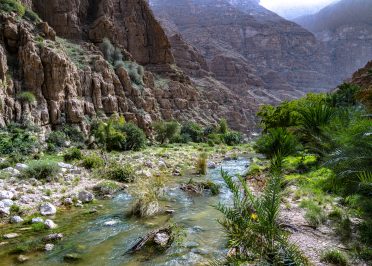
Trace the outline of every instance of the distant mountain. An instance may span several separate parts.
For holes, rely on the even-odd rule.
[[[334,72],[338,78],[342,78],[351,75],[354,71],[363,66],[372,58],[372,0],[342,0],[324,8],[314,15],[306,16],[295,19],[295,22],[299,24],[315,34],[325,45],[330,54],[333,61],[334,68]]]
[[[156,16],[163,26],[171,40],[171,44],[175,58],[187,73],[195,68],[195,64],[187,64],[185,60],[186,56],[183,49],[175,49],[179,43],[179,38],[172,38],[174,34],[179,34],[185,42],[191,44],[204,59],[206,64],[202,69],[208,69],[216,78],[241,95],[251,95],[260,102],[274,101],[302,96],[305,92],[330,88],[337,84],[330,73],[331,67],[330,62],[321,43],[317,41],[313,34],[294,23],[286,20],[259,5],[258,0],[151,0],[151,6]]]

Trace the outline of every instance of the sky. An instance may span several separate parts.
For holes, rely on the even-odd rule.
[[[260,4],[266,8],[279,14],[289,19],[303,15],[314,13],[318,11],[322,8],[337,0],[261,0]]]

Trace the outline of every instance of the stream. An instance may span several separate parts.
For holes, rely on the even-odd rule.
[[[190,176],[172,178],[172,182],[168,185],[165,193],[168,200],[165,204],[175,211],[173,215],[161,215],[144,219],[130,218],[125,215],[131,208],[134,199],[127,193],[123,192],[116,195],[113,199],[100,202],[101,208],[96,214],[87,212],[83,216],[80,211],[70,211],[56,217],[55,221],[60,225],[57,232],[63,232],[65,236],[62,241],[56,243],[54,250],[50,252],[35,252],[31,254],[25,254],[31,259],[22,265],[69,265],[63,260],[66,254],[78,254],[80,259],[75,265],[193,265],[201,264],[223,256],[227,251],[225,246],[226,242],[222,228],[216,220],[222,216],[214,207],[219,202],[227,203],[231,201],[231,194],[225,186],[220,173],[221,168],[232,175],[241,174],[246,171],[249,160],[242,157],[236,160],[223,161],[221,165],[215,169],[209,169],[206,178]],[[149,254],[144,252],[139,252],[135,254],[127,254],[126,251],[132,247],[141,236],[154,229],[161,227],[170,222],[182,226],[186,234],[183,240],[179,245],[173,244],[169,249],[162,253]],[[187,182],[191,177],[196,181],[200,179],[210,179],[222,185],[221,192],[218,196],[205,195],[197,196],[188,194],[179,188],[179,184]],[[4,249],[0,247],[0,265],[15,265],[15,255],[8,255]],[[29,238],[25,232],[24,243],[35,237],[35,233]]]

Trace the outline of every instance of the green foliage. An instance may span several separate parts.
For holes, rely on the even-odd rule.
[[[68,149],[63,156],[65,162],[70,162],[76,160],[81,160],[83,156],[83,155],[80,149],[75,147]]]
[[[0,3],[0,8],[2,11],[9,12],[14,12],[21,16],[21,17],[24,16],[26,9],[24,5],[18,0],[1,0]]]
[[[113,55],[115,51],[115,47],[113,46],[111,42],[108,38],[104,38],[100,47],[103,53],[104,57],[108,62],[113,63]]]
[[[119,182],[133,182],[135,178],[135,174],[133,168],[128,164],[120,165],[122,164],[116,163],[112,163],[108,168],[104,170],[104,173],[105,177]]]
[[[154,124],[154,128],[156,137],[156,140],[160,142],[162,144],[173,139],[179,134],[180,128],[179,124],[175,121],[171,121],[167,122],[159,121]]]
[[[142,129],[141,130],[138,126],[131,122],[127,123],[126,123],[122,126],[120,128],[126,135],[125,151],[126,150],[132,150],[136,151],[140,150],[146,146],[146,137]]]
[[[27,103],[32,104],[36,102],[36,98],[34,94],[33,93],[28,91],[26,91],[19,93],[17,96],[17,98],[19,101]]]
[[[311,226],[315,228],[316,228],[322,224],[326,221],[326,215],[324,211],[321,206],[315,202],[311,200],[303,200],[300,206],[306,209],[305,218],[309,224]]]
[[[335,107],[348,107],[353,106],[357,104],[357,95],[360,90],[360,87],[356,85],[345,83],[341,85],[340,85],[337,90],[333,93],[327,95],[327,102],[330,106]]]
[[[39,148],[40,144],[32,129],[27,127],[16,124],[11,124],[4,130],[0,130],[0,154],[5,155],[9,155],[12,157],[18,157],[32,154]]]
[[[104,161],[101,157],[96,154],[90,154],[92,155],[85,156],[82,162],[82,166],[86,168],[87,169],[96,169],[100,168],[104,166]]]
[[[333,249],[331,250],[327,250],[322,256],[321,260],[324,262],[330,263],[334,265],[341,266],[345,266],[350,265],[349,262],[347,255],[339,250]]]
[[[272,158],[280,154],[284,157],[291,155],[295,153],[297,149],[299,144],[295,137],[284,128],[273,128],[269,129],[267,133],[261,136],[261,137],[256,143],[254,147],[256,151],[265,155],[269,158]]]
[[[240,144],[243,142],[243,137],[241,133],[236,131],[230,131],[225,133],[224,132],[223,139],[224,143],[230,146],[232,146]]]
[[[60,168],[56,162],[45,160],[41,160],[37,161],[33,161],[29,163],[28,168],[24,169],[21,173],[23,178],[34,178],[42,180],[43,179],[52,178],[56,176],[59,172]]]
[[[196,167],[197,173],[202,175],[206,175],[207,173],[207,164],[208,154],[206,153],[201,153],[198,158],[197,160]]]
[[[48,144],[52,144],[56,147],[64,147],[67,141],[68,141],[68,137],[67,136],[64,132],[60,131],[52,131],[48,136],[46,140],[46,141]]]
[[[203,130],[201,126],[194,122],[188,122],[184,124],[183,124],[181,128],[181,136],[184,136],[184,138],[188,138],[193,142],[202,142]]]
[[[36,13],[32,10],[27,8],[25,12],[24,17],[25,18],[31,21],[36,23],[41,22],[41,20],[37,13]]]
[[[38,223],[33,223],[31,226],[32,230],[36,232],[38,232],[46,230],[46,229],[45,225],[41,222],[36,222]]]
[[[234,256],[242,262],[254,259],[259,263],[267,263],[271,265],[309,265],[307,259],[303,257],[296,247],[290,244],[287,239],[285,234],[279,226],[278,220],[281,200],[281,178],[278,169],[273,168],[272,173],[263,192],[260,196],[255,197],[244,179],[238,176],[238,182],[235,182],[232,177],[225,172],[221,172],[223,178],[227,186],[233,195],[233,206],[227,206],[220,204],[216,207],[224,214],[224,219],[219,221],[227,234],[229,248],[234,248],[236,252]]]
[[[226,119],[221,119],[219,122],[219,127],[218,129],[219,133],[224,134],[226,134],[228,131],[229,130],[228,125]]]

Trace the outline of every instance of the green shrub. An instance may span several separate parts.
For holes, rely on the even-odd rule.
[[[362,242],[368,245],[372,245],[372,220],[370,219],[365,221],[360,225],[359,230],[359,232]]]
[[[188,122],[184,124],[183,124],[181,128],[181,137],[182,135],[184,139],[189,139],[193,142],[202,142],[203,138],[203,129],[196,123],[192,122]]]
[[[26,178],[47,179],[48,177],[51,178],[55,177],[59,172],[60,168],[56,162],[48,161],[44,160],[40,160],[38,161],[34,161],[30,163],[26,169],[22,170],[22,176]]]
[[[63,156],[65,162],[70,162],[76,160],[81,160],[83,156],[83,155],[80,149],[75,147],[68,149]]]
[[[327,103],[333,107],[347,107],[352,106],[357,104],[357,96],[358,92],[362,89],[359,86],[351,84],[345,83],[341,85],[340,85],[336,91],[327,95],[327,100],[326,98]]]
[[[330,263],[334,265],[341,266],[345,266],[349,265],[349,263],[347,255],[339,250],[331,249],[333,250],[327,250],[322,256],[321,260],[324,262]]]
[[[0,154],[9,155],[14,158],[17,157],[19,158],[23,156],[32,154],[39,148],[40,144],[37,137],[32,133],[32,129],[29,129],[16,124],[12,124],[5,129],[0,131]],[[19,159],[15,161],[20,161]]]
[[[156,140],[163,144],[168,141],[172,139],[179,134],[180,127],[178,123],[175,121],[163,122],[165,121],[159,121],[154,124],[154,128],[156,137]]]
[[[315,228],[316,228],[322,224],[326,221],[326,215],[323,209],[316,203],[310,200],[303,200],[300,205],[302,207],[306,209],[305,218],[309,225]]]
[[[36,102],[36,98],[34,94],[31,92],[26,91],[19,93],[17,96],[17,98],[19,101],[27,103],[32,104]]]
[[[226,134],[228,131],[229,130],[228,125],[226,119],[222,119],[219,121],[219,125],[218,132],[221,134]]]
[[[284,128],[273,128],[268,130],[268,132],[260,137],[257,141],[254,147],[256,151],[265,155],[269,158],[272,158],[279,154],[284,157],[291,155],[295,153],[299,145],[295,137]]]
[[[58,148],[65,147],[67,141],[69,140],[67,135],[64,132],[60,131],[52,131],[48,136],[46,141],[47,143],[52,145],[55,147],[60,147]]]
[[[115,52],[115,48],[111,43],[111,41],[107,38],[103,38],[102,45],[101,43],[100,47],[103,53],[104,57],[108,62],[113,63],[113,53]]]
[[[120,182],[133,182],[135,178],[135,176],[133,168],[128,164],[120,165],[122,164],[116,163],[112,163],[105,171],[105,177]]]
[[[41,222],[36,222],[38,223],[33,223],[31,226],[32,230],[36,232],[38,232],[46,230],[46,229],[45,225]]]
[[[1,0],[0,3],[0,8],[2,11],[9,12],[14,12],[21,16],[23,16],[25,13],[26,9],[25,7],[20,1],[16,0]]]
[[[24,18],[28,19],[33,22],[37,22],[36,23],[41,21],[41,20],[37,13],[34,12],[34,11],[30,9],[26,9],[24,16]]]
[[[241,133],[239,132],[233,131],[229,131],[231,132],[228,132],[223,135],[223,139],[225,143],[226,144],[230,146],[241,144],[243,141],[243,137]]]
[[[82,162],[82,166],[86,168],[87,169],[96,169],[100,168],[104,166],[104,160],[96,154],[91,154],[91,155],[84,157],[83,161]]]
[[[84,134],[82,133],[80,129],[71,125],[64,125],[62,131],[68,138],[72,143],[79,144],[83,143],[85,140]]]
[[[125,148],[125,150],[133,150],[137,151],[140,150],[146,146],[146,137],[142,129],[141,129],[136,125],[131,122],[129,122],[120,127],[120,130],[125,133],[126,137]]]

